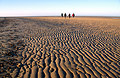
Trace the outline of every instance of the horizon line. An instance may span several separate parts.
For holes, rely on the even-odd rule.
[[[60,16],[56,16],[58,15],[54,16],[50,15],[52,16],[44,16],[46,15],[38,16],[34,15],[36,16],[32,15],[32,16],[29,15],[29,16],[24,15],[26,16],[22,15],[24,16],[0,16],[0,19],[2,17],[62,17]],[[78,15],[74,17],[120,17],[120,16],[105,16],[101,15],[97,16],[92,15],[88,16],[90,15],[86,16],[88,15]]]

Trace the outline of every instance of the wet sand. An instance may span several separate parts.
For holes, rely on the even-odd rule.
[[[20,18],[8,18],[5,20],[2,18],[0,18],[0,71],[0,77],[25,78],[78,78],[119,78],[120,76],[120,19],[116,19],[99,17],[79,17],[68,19],[70,18],[54,17],[24,17]]]

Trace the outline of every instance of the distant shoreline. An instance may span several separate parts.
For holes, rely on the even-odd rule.
[[[13,17],[60,17],[62,16],[0,16],[0,18],[4,18],[5,17],[9,18],[10,17],[10,18]],[[104,19],[104,17],[111,18],[120,18],[120,16],[75,16],[78,17],[101,17],[99,18],[103,17]]]

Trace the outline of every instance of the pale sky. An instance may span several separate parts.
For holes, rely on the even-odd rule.
[[[58,16],[62,13],[72,13],[70,14],[74,13],[79,16],[120,16],[120,0],[0,0],[0,17],[7,16]]]

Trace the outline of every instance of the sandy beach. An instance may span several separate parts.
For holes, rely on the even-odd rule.
[[[120,78],[120,19],[114,19],[111,17],[85,17],[65,18],[67,19],[60,17],[22,17],[6,18],[6,20],[4,20],[1,16],[0,21],[0,78]]]

